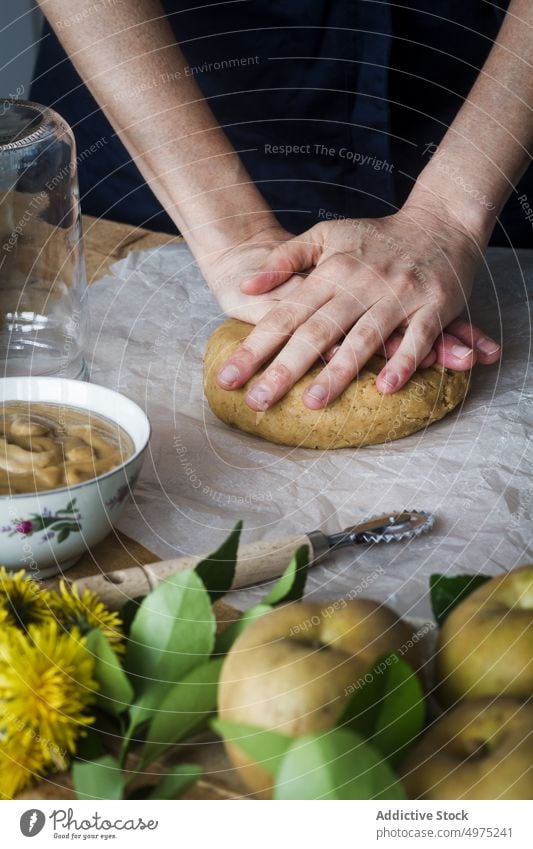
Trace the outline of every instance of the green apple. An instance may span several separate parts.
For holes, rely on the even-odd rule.
[[[409,798],[433,800],[533,799],[533,703],[524,703],[512,698],[466,700],[436,721],[409,753],[401,768],[403,782]]]
[[[533,564],[500,575],[483,584],[453,609],[444,622],[439,635],[436,669],[439,686],[439,696],[445,704],[451,704],[460,699],[502,694],[523,699],[533,696]]]
[[[342,711],[346,701],[363,680],[365,674],[378,657],[397,650],[418,669],[417,646],[410,629],[391,609],[375,601],[360,599],[325,603],[298,602],[284,605],[254,621],[235,642],[223,665],[219,690],[219,716],[223,720],[274,730],[290,736],[297,737],[332,727]],[[269,798],[272,791],[272,779],[264,769],[250,759],[235,745],[225,744],[230,758],[251,790],[260,797]]]

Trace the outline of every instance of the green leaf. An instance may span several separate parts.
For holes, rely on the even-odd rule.
[[[430,578],[430,588],[432,609],[438,625],[442,626],[445,619],[455,606],[473,591],[491,578],[484,575],[463,575],[452,577],[447,577],[441,574],[433,574]]]
[[[291,561],[282,575],[264,599],[262,600],[264,604],[275,605],[283,602],[296,601],[301,599],[304,591],[307,577],[309,562],[309,546],[303,545],[297,549]]]
[[[187,677],[172,687],[154,713],[148,730],[141,760],[141,768],[159,756],[163,751],[203,726],[210,715],[217,707],[218,682],[223,659],[210,661],[190,671]]]
[[[59,531],[57,538],[57,542],[60,543],[66,540],[70,534],[70,530],[66,528],[64,528]]]
[[[344,729],[334,729],[294,740],[282,759],[277,774],[274,797],[278,800],[319,799],[337,800],[356,799],[406,799],[403,788],[388,764],[376,750],[356,732]]]
[[[56,517],[43,517],[33,514],[33,518],[31,519],[32,525],[32,533],[42,530],[52,525],[57,521]]]
[[[125,784],[122,772],[117,761],[110,755],[105,755],[97,760],[82,762],[76,759],[72,766],[72,774],[75,791],[78,799],[93,800],[111,800],[122,799]]]
[[[253,621],[273,609],[272,606],[260,603],[250,608],[243,613],[240,618],[233,622],[221,633],[216,638],[214,652],[215,655],[226,654],[229,650],[237,638]]]
[[[396,654],[392,653],[381,657],[359,681],[358,686],[336,724],[339,727],[353,729],[369,740],[373,747],[395,766],[402,759],[406,749],[422,730],[425,719],[425,702],[423,689],[418,678],[410,665]]]
[[[198,766],[194,764],[181,764],[172,768],[169,772],[164,775],[158,783],[151,791],[147,797],[149,799],[167,800],[176,798],[183,795],[187,790],[195,784],[202,774],[202,769]]]
[[[97,702],[102,709],[114,716],[118,716],[129,708],[134,696],[133,689],[119,660],[103,633],[98,629],[94,629],[87,634],[86,648],[92,655],[95,661],[94,674],[99,686]]]
[[[144,675],[135,679],[136,700],[130,711],[129,729],[125,736],[128,740],[135,729],[153,715],[153,711],[160,705],[177,682],[209,657],[214,647],[216,623],[209,596],[201,580],[194,571],[187,571],[173,576],[161,584],[151,595],[144,599],[133,619],[130,630],[126,663],[130,671],[137,676]],[[133,641],[142,639],[144,634],[149,645],[136,645]],[[175,619],[171,613],[173,607],[175,611]],[[152,607],[146,609],[151,599]]]
[[[271,730],[267,730],[244,724],[215,719],[211,724],[214,730],[226,741],[239,748],[272,776],[275,777],[284,755],[293,742],[293,738],[287,736]]]
[[[143,600],[135,615],[131,625],[125,664],[127,669],[134,677],[134,687],[137,695],[146,694],[157,682],[171,686],[195,667],[203,663],[213,650],[216,624],[209,596],[199,576],[192,569],[173,575],[165,580]]]
[[[242,528],[242,521],[239,521],[228,537],[216,551],[201,561],[196,565],[195,570],[203,582],[208,592],[212,602],[226,594],[232,586],[235,574],[239,541]]]

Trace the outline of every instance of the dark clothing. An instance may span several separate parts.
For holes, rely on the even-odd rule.
[[[496,37],[508,3],[489,4],[481,0],[407,0],[412,9],[402,8],[406,0],[245,0],[213,4],[213,0],[195,0],[190,11],[178,0],[162,2],[188,63],[188,73],[196,79],[220,123],[245,162],[252,177],[283,224],[294,232],[301,232],[329,213],[353,217],[387,215],[403,204],[416,177],[428,159],[428,146],[438,144],[470,89]],[[172,232],[172,225],[81,81],[54,35],[47,26],[32,87],[32,98],[57,109],[75,129],[79,155],[86,153],[78,167],[84,212]],[[502,222],[508,237],[499,226],[492,243],[522,245],[532,244],[533,232],[516,197],[525,192],[533,199],[533,173],[531,168],[504,211]],[[99,149],[86,154],[98,141]],[[157,125],[154,121],[154,142],[157,138]]]

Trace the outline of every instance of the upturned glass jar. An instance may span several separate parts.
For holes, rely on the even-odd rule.
[[[86,378],[86,368],[83,355],[86,327],[86,286],[74,136],[68,124],[53,110],[32,102],[0,98],[0,376],[34,375],[58,375],[73,378]]]

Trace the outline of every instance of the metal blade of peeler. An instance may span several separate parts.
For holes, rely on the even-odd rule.
[[[387,543],[411,539],[430,530],[434,523],[434,516],[425,511],[406,510],[380,515],[336,533],[328,535],[320,531],[314,531],[308,534],[316,558],[322,557],[334,550],[353,545]]]

